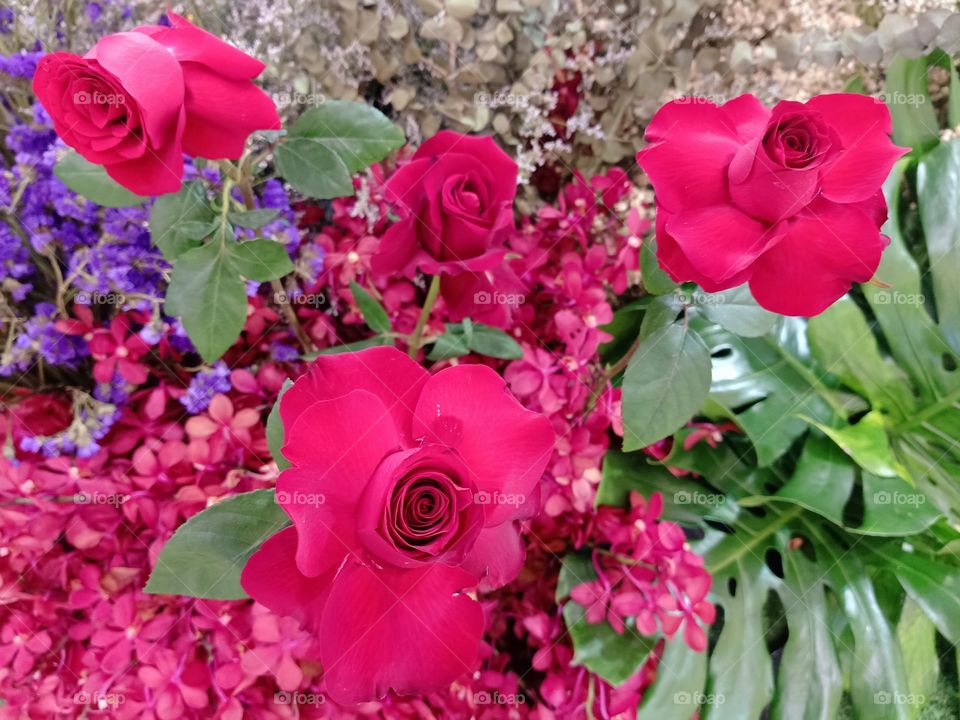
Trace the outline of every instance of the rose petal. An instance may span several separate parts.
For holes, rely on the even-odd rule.
[[[873,220],[857,206],[836,204],[824,199],[818,199],[790,223],[781,242],[763,254],[753,266],[750,288],[758,303],[769,310],[785,315],[812,316],[820,313],[849,290],[853,282],[867,282],[874,274],[888,240],[882,236]]]
[[[456,568],[437,564],[420,569],[402,570],[389,568],[375,569],[349,561],[334,581],[325,609],[320,635],[325,690],[337,703],[348,704],[381,698],[391,690],[401,694],[423,694],[445,688],[458,678],[474,670],[485,620],[480,605],[461,592],[475,582],[472,575]]]
[[[464,570],[472,573],[479,579],[479,590],[485,592],[493,590],[503,586],[515,579],[524,563],[525,555],[525,546],[516,523],[511,520],[497,526],[484,528],[479,534],[470,553],[459,566]]]
[[[492,369],[481,365],[462,365],[443,370],[431,378],[424,387],[416,407],[413,434],[415,438],[452,447],[459,451],[477,489],[490,500],[486,505],[487,526],[496,525],[515,516],[536,486],[550,457],[554,441],[554,433],[547,418],[523,408],[509,392],[503,379]]]

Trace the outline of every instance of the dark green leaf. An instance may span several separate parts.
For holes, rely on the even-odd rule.
[[[749,290],[749,286],[745,284],[732,289],[716,293],[703,294],[698,303],[708,318],[729,331],[744,337],[761,337],[772,330],[779,317],[758,305]]]
[[[272,222],[278,216],[279,210],[272,208],[264,208],[235,212],[231,212],[227,214],[230,221],[234,226],[251,229],[258,229]]]
[[[181,317],[191,341],[206,362],[211,363],[220,358],[239,336],[246,318],[247,301],[245,286],[232,262],[229,248],[214,241],[200,247],[188,250],[181,255],[174,266],[166,298],[166,312]]]
[[[960,275],[960,170],[960,141],[955,140],[940,145],[924,156],[917,168],[917,188],[921,221],[923,225],[939,326],[945,338],[955,352],[960,352],[960,294],[957,290],[957,279]]]
[[[928,85],[928,67],[926,57],[908,59],[902,56],[896,56],[887,67],[884,93],[893,123],[893,138],[896,145],[922,150],[937,144],[939,137],[939,125]]]
[[[273,490],[259,490],[238,495],[221,501],[187,520],[164,545],[145,588],[144,592],[222,600],[242,599],[248,597],[240,585],[240,574],[247,560],[266,539],[290,524],[289,518],[275,500]]]
[[[351,281],[350,286],[354,299],[358,306],[368,326],[377,333],[386,333],[391,331],[391,323],[385,309],[365,290],[356,283]]]
[[[266,437],[270,452],[279,469],[283,470],[290,466],[289,461],[281,454],[284,438],[284,430],[280,415],[280,400],[293,383],[291,379],[285,380],[276,400],[268,416],[266,428]]]
[[[330,355],[348,352],[355,352],[372,347],[394,345],[393,339],[388,337],[375,336],[373,337],[320,350],[316,354],[311,357],[305,357],[305,359],[310,359],[319,355]]]
[[[514,339],[504,332],[496,328],[478,323],[474,323],[473,330],[468,339],[469,348],[479,354],[500,359],[520,359],[523,355],[522,348]]]
[[[624,376],[623,393],[624,449],[629,451],[644,447],[672,433],[687,422],[699,409],[709,392],[710,380],[710,356],[702,340],[683,323],[675,323],[654,332],[644,339],[631,359]]]
[[[216,216],[207,199],[205,191],[198,182],[185,183],[178,193],[160,196],[155,202],[151,211],[149,225],[152,241],[161,251],[166,259],[171,262],[175,261],[180,254],[199,245],[199,241],[189,233],[195,223],[209,225],[217,220]]]
[[[55,166],[54,173],[67,187],[81,196],[100,206],[111,208],[130,207],[142,204],[149,199],[132,193],[109,176],[103,166],[91,163],[74,151],[70,151]]]
[[[297,191],[307,196],[323,199],[351,196],[354,191],[351,172],[337,154],[325,145],[306,138],[291,138],[278,146],[275,151],[275,157],[280,174]]]
[[[328,148],[336,154],[350,173],[356,173],[385,158],[389,153],[403,145],[405,138],[403,132],[380,112],[367,104],[352,101],[334,100],[309,109],[296,120],[289,131],[289,138],[307,138]]]
[[[239,243],[231,243],[229,246],[231,250],[233,263],[237,271],[246,278],[259,282],[264,282],[281,278],[293,271],[294,267],[284,246],[272,240],[264,239],[255,239]]]
[[[656,238],[651,236],[642,241],[640,252],[640,263],[641,275],[644,289],[649,293],[655,295],[663,295],[673,292],[678,286],[659,265],[656,255]]]

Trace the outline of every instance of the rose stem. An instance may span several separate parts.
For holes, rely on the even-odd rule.
[[[431,280],[421,313],[409,341],[409,356],[415,360],[421,346],[421,340],[423,332],[437,298],[439,293],[440,285],[440,275],[434,275]]]
[[[279,300],[286,295],[280,279],[270,281],[274,296],[274,301],[279,304],[284,315],[305,352],[312,353],[317,349],[301,325],[294,309],[287,300]],[[245,206],[249,211],[256,208],[251,182],[249,160],[243,164],[238,185]]]

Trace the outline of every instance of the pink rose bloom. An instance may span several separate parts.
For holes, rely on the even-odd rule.
[[[516,191],[517,165],[488,137],[473,137],[450,131],[441,131],[422,144],[410,161],[395,172],[385,184],[385,197],[399,212],[401,220],[391,225],[383,237],[378,253],[373,257],[373,270],[378,274],[399,274],[410,276],[418,268],[427,274],[471,272],[482,272],[498,266],[504,257],[503,241],[514,226],[512,206]]]
[[[817,96],[804,104],[784,100],[770,110],[749,94],[720,105],[697,99],[680,99],[661,107],[646,129],[647,146],[636,157],[654,185],[657,208],[657,247],[660,266],[677,282],[695,281],[710,293],[749,283],[752,294],[764,308],[785,315],[813,316],[821,312],[850,289],[852,283],[871,280],[889,239],[878,232],[886,217],[886,204],[880,188],[896,159],[907,151],[890,142],[891,120],[887,106],[871,97],[852,94],[834,94]]]
[[[482,607],[467,592],[500,587],[516,576],[525,558],[517,520],[529,516],[540,478],[551,454],[554,437],[549,420],[520,406],[493,370],[477,365],[449,367],[433,376],[394,347],[378,347],[355,353],[321,356],[281,398],[280,412],[285,434],[283,454],[293,464],[277,480],[277,499],[294,523],[267,540],[248,562],[242,574],[242,586],[256,600],[279,614],[295,616],[318,637],[326,692],[338,703],[354,703],[379,698],[389,692],[421,694],[440,689],[474,668],[484,627]]]
[[[64,52],[51,53],[41,60],[33,80],[34,93],[50,115],[58,135],[88,161],[104,166],[111,178],[138,195],[148,196],[178,191],[183,173],[183,154],[211,159],[240,158],[247,137],[255,130],[281,128],[273,101],[250,81],[264,69],[265,65],[173,13],[168,14],[172,27],[153,25],[102,37],[84,57]]]

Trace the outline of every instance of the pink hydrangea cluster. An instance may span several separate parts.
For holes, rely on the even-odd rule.
[[[185,369],[182,329],[170,322],[154,322],[148,310],[122,313],[103,326],[79,306],[59,330],[88,343],[97,379],[120,376],[133,390],[87,458],[65,452],[52,458],[20,442],[24,424],[51,438],[73,421],[66,395],[32,396],[0,414],[0,439],[7,450],[0,460],[0,672],[0,717],[237,718],[343,717],[384,718],[454,717],[559,719],[587,716],[602,718],[630,717],[655,672],[659,649],[630,681],[615,689],[572,661],[572,649],[555,596],[561,556],[584,547],[593,547],[598,582],[575,593],[593,618],[636,618],[637,629],[673,633],[681,626],[689,644],[702,647],[709,576],[686,549],[680,528],[659,520],[657,500],[634,499],[632,510],[593,509],[603,459],[619,409],[597,352],[608,336],[601,328],[612,319],[611,294],[627,292],[638,280],[639,237],[649,228],[625,172],[615,169],[590,179],[577,176],[507,238],[505,268],[479,276],[471,318],[506,330],[523,348],[523,358],[509,362],[473,355],[444,362],[489,364],[499,371],[522,404],[547,416],[558,439],[541,487],[541,516],[524,528],[528,559],[516,582],[481,597],[488,629],[477,672],[444,692],[406,698],[393,696],[355,708],[339,708],[322,694],[311,638],[293,619],[275,616],[251,601],[208,601],[146,594],[141,590],[164,543],[188,517],[235,493],[273,486],[278,472],[267,447],[264,422],[285,380],[302,373],[303,363],[288,351],[298,342],[266,286],[251,289],[245,330],[220,365],[199,376]],[[299,280],[284,289],[306,336],[318,349],[363,340],[371,335],[349,289],[355,280],[381,301],[397,334],[413,330],[426,287],[421,277],[375,276],[370,261],[391,220],[382,187],[390,173],[377,165],[357,181],[357,197],[295,207],[302,238],[294,258]],[[438,301],[424,334],[434,338],[464,313]],[[140,340],[148,328],[152,332],[149,353]],[[651,595],[630,599],[628,586]]]

